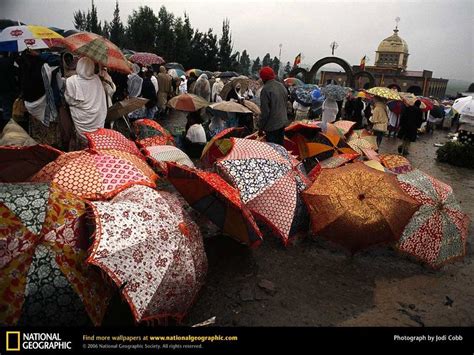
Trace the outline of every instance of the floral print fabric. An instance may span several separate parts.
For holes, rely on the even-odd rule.
[[[144,158],[137,147],[134,142],[129,140],[119,132],[112,130],[102,128],[90,133],[86,133],[90,148],[98,150],[110,149],[121,150],[135,155],[141,158]]]

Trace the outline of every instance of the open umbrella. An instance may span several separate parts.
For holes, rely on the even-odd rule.
[[[300,86],[304,85],[304,82],[297,78],[293,77],[289,77],[289,78],[284,79],[284,85],[288,87],[291,86]]]
[[[138,157],[143,158],[143,156],[138,148],[134,142],[128,139],[119,132],[110,129],[100,128],[93,132],[88,132],[85,134],[89,144],[90,148],[98,150],[105,150],[109,149],[120,150],[136,155]]]
[[[242,104],[250,110],[256,115],[260,115],[261,113],[260,107],[255,103],[249,100],[243,100]]]
[[[159,124],[155,121],[150,119],[140,119],[133,122],[134,131],[136,136],[136,142],[143,147],[158,145],[174,145],[174,139],[172,135],[165,129]]]
[[[255,217],[264,223],[287,245],[291,237],[304,228],[306,220],[306,211],[300,197],[300,192],[306,188],[307,180],[298,168],[298,161],[291,157],[283,147],[274,144],[245,139],[231,138],[232,148],[230,152],[216,163],[216,167],[219,174],[228,180],[239,190],[242,201],[251,211]]]
[[[165,64],[165,68],[168,70],[173,69],[177,69],[182,71],[184,75],[184,66],[179,63],[174,62],[170,62]]]
[[[313,184],[302,194],[310,212],[313,234],[321,236],[348,249],[353,253],[373,245],[397,241],[401,236],[405,226],[420,205],[401,190],[395,176],[370,168],[364,164],[357,162],[333,169],[323,169]]]
[[[210,105],[210,103],[201,97],[193,94],[184,93],[174,97],[169,100],[167,104],[171,108],[182,111],[191,112],[197,111],[201,109]]]
[[[145,159],[141,158],[136,155],[122,150],[112,149],[106,149],[104,150],[97,150],[98,153],[112,156],[118,159],[124,160],[136,167],[139,171],[149,178],[151,181],[155,181],[158,177],[151,167],[146,163]]]
[[[153,187],[157,186],[152,179],[147,176],[129,161],[109,155],[100,154],[93,151],[80,151],[63,154],[60,158],[48,164],[30,179],[33,182],[47,182],[51,181],[56,184],[61,188],[82,198],[94,200],[99,199],[109,199],[127,187],[137,184]]]
[[[165,63],[164,59],[161,57],[153,53],[141,52],[137,52],[133,54],[128,58],[131,62],[133,62],[139,64],[143,66],[152,66],[150,65],[155,64],[159,65]]]
[[[401,100],[401,98],[398,92],[398,91],[384,87],[374,87],[367,90],[366,90],[369,94],[383,98],[390,100]]]
[[[369,149],[374,150],[378,149],[376,138],[375,136],[365,129],[358,130],[354,130],[349,137],[346,143],[359,154],[364,154],[364,149]]]
[[[126,73],[131,73],[131,68],[128,61],[118,47],[107,39],[94,33],[84,32],[75,34],[61,40],[61,43],[72,52],[88,57],[94,61],[112,70],[120,71]]]
[[[218,111],[236,113],[252,113],[252,111],[243,105],[237,102],[229,101],[223,101],[215,103],[209,105],[209,108]]]
[[[409,172],[413,169],[409,160],[401,155],[393,154],[382,154],[379,156],[381,164],[389,170],[397,174],[401,174]]]
[[[179,78],[184,75],[186,75],[184,71],[185,70],[177,69],[169,69],[168,72],[168,74],[172,76],[174,78]]]
[[[111,293],[98,272],[92,267],[85,265],[89,242],[85,227],[85,206],[83,202],[70,194],[47,184],[21,183],[23,184],[0,184],[0,213],[2,220],[0,231],[0,323],[4,325],[55,326],[87,325],[91,323],[97,326],[101,324]]]
[[[311,93],[301,87],[297,87],[293,92],[292,95],[296,101],[300,104],[304,106],[311,106],[313,100],[312,99]]]
[[[306,175],[313,182],[317,177],[321,173],[322,169],[336,168],[350,162],[359,157],[359,154],[342,154],[335,156],[331,157],[320,162]]]
[[[174,146],[166,145],[160,145],[156,146],[149,146],[143,149],[145,155],[148,159],[153,167],[160,172],[166,172],[167,170],[166,162],[174,162],[191,167],[194,167],[194,164],[187,154],[178,148]]]
[[[405,107],[406,107],[403,101],[399,100],[392,100],[387,102],[387,106],[391,112],[395,113],[396,115],[400,115]]]
[[[48,145],[34,145],[32,146],[16,147],[10,146],[0,146],[0,182],[26,182],[30,177],[36,173],[49,163],[64,153]]]
[[[193,73],[198,77],[203,73],[202,70],[198,69],[190,69],[185,72],[185,74],[188,78],[192,72]],[[208,78],[210,78],[209,76]]]
[[[418,95],[417,100],[421,101],[422,104],[425,105],[425,108],[421,110],[424,111],[424,112],[432,110],[434,106],[434,102],[430,99],[426,97],[419,96]]]
[[[345,120],[339,120],[333,123],[333,125],[337,128],[342,131],[344,135],[348,135],[352,130],[353,126],[357,123],[356,122]]]
[[[461,208],[455,198],[451,187],[417,169],[408,173],[396,175],[402,189],[422,206],[413,216],[405,228],[401,237],[397,244],[397,249],[403,252],[414,256],[433,268],[437,268],[464,256],[466,251],[466,243],[468,235],[469,219],[467,215],[462,212]]]
[[[341,86],[332,84],[327,85],[321,89],[321,93],[327,98],[333,99],[334,100],[339,101],[343,100],[346,96],[348,91],[347,89]]]
[[[209,168],[213,165],[215,161],[225,156],[230,150],[232,146],[232,141],[227,138],[236,137],[243,138],[248,132],[245,127],[231,127],[224,130],[218,133],[208,142],[204,148],[200,159],[204,166]]]
[[[144,98],[136,97],[133,97],[117,102],[115,104],[108,108],[107,113],[106,120],[110,122],[110,121],[114,121],[132,112],[145,106],[149,100]]]
[[[136,322],[171,317],[179,319],[183,318],[195,299],[204,281],[207,269],[207,261],[199,228],[184,210],[178,199],[167,192],[159,191],[143,186],[134,186],[120,193],[110,201],[91,202],[97,227],[92,250],[87,262],[101,268],[115,283],[130,307]]]
[[[7,27],[0,32],[0,51],[11,52],[21,52],[27,49],[31,49],[35,50],[44,49],[58,45],[60,39],[64,37],[52,30],[46,27],[29,25],[25,25],[23,26],[13,26]]]
[[[260,244],[262,240],[262,235],[256,224],[252,215],[248,209],[242,202],[240,198],[239,191],[233,187],[215,173],[189,168],[185,166],[168,163],[168,173],[167,178],[183,196],[192,207],[207,217],[225,233],[242,243],[251,246],[256,246]]]
[[[243,94],[248,88],[251,80],[244,76],[235,76],[237,77],[232,77],[223,87],[220,92],[219,95],[223,100],[227,100],[227,97],[230,91],[240,85],[240,94],[243,95]]]
[[[401,97],[404,104],[408,106],[414,106],[415,103],[418,99],[418,97],[412,93],[403,92],[399,92],[400,97]],[[426,106],[422,101],[419,109],[426,110]]]
[[[231,71],[224,71],[226,72],[222,72],[216,77],[223,78],[229,78],[236,77],[239,75],[235,72]]]
[[[466,96],[468,97],[459,98],[455,100],[452,106],[452,108],[462,115],[474,116],[474,100],[473,96]]]

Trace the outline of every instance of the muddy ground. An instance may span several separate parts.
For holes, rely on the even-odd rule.
[[[251,250],[238,244],[231,239],[211,231],[204,237],[209,264],[207,280],[196,303],[185,320],[185,325],[193,325],[215,316],[217,326],[474,326],[474,294],[473,229],[471,225],[466,258],[436,271],[432,271],[412,259],[399,254],[389,247],[381,247],[351,256],[321,239],[315,241],[307,235],[288,248],[283,247],[280,241],[268,236],[259,248]],[[414,144],[409,158],[414,166],[451,185],[464,210],[472,220],[474,216],[474,171],[436,162],[434,143],[448,140],[446,131],[438,131],[431,135],[424,135]],[[108,316],[106,324],[127,324],[130,317],[120,312]],[[396,153],[397,138],[384,138],[380,152]],[[176,121],[160,122],[172,129]]]

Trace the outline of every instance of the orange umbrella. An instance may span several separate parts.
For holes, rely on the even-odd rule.
[[[332,169],[324,169],[312,185],[303,193],[303,197],[310,211],[312,230],[317,236],[322,236],[331,241],[345,247],[353,253],[376,244],[392,242],[399,240],[407,223],[420,205],[402,190],[397,182],[395,175],[388,174],[371,168],[359,162]]]
[[[167,104],[170,107],[176,110],[191,112],[197,111],[201,109],[210,105],[210,103],[201,97],[193,94],[189,94],[181,94],[170,99]]]
[[[401,174],[409,172],[412,170],[411,162],[406,158],[400,155],[394,154],[381,154],[380,157],[381,164],[394,173]]]

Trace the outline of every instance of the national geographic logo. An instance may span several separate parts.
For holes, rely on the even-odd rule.
[[[6,352],[34,350],[72,350],[72,341],[63,341],[59,333],[32,333],[16,331],[6,331]]]

